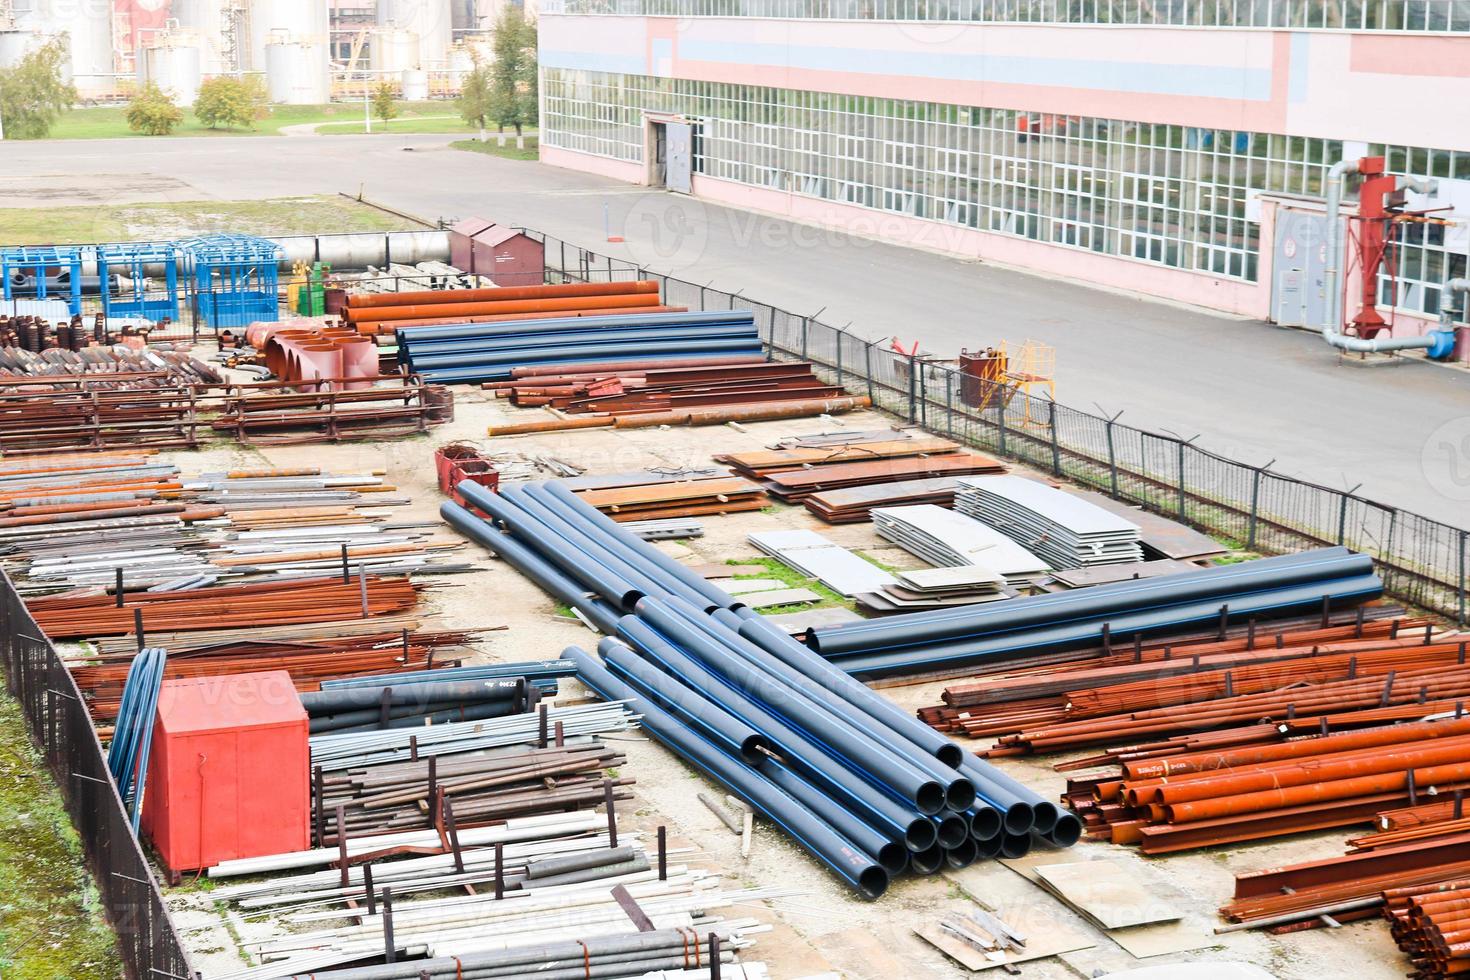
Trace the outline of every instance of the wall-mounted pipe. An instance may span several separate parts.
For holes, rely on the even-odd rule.
[[[1360,161],[1344,159],[1332,164],[1326,177],[1326,206],[1327,224],[1326,263],[1324,271],[1324,287],[1326,291],[1326,314],[1322,332],[1324,339],[1331,345],[1339,349],[1357,353],[1384,353],[1402,350],[1423,349],[1432,360],[1450,357],[1454,347],[1454,331],[1434,330],[1421,336],[1375,339],[1347,336],[1342,331],[1343,318],[1341,272],[1345,254],[1343,235],[1344,222],[1341,216],[1341,203],[1347,177],[1360,172]],[[1401,176],[1398,187],[1425,194],[1436,193],[1438,186],[1437,180]]]

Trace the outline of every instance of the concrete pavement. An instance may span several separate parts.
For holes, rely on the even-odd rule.
[[[1090,411],[1099,406],[1134,426],[1195,436],[1202,447],[1257,464],[1275,458],[1275,471],[1343,488],[1456,525],[1470,525],[1470,373],[1419,363],[1376,369],[1348,368],[1315,336],[952,258],[923,249],[936,240],[900,247],[633,187],[597,177],[447,148],[450,136],[356,136],[349,138],[140,139],[0,144],[0,206],[70,203],[61,191],[72,182],[79,203],[146,200],[241,199],[349,191],[428,217],[477,215],[528,227],[666,272],[802,313],[824,310],[821,319],[871,338],[894,336],[940,354],[1033,338],[1057,347],[1057,400]],[[44,201],[29,201],[27,187],[44,176]],[[604,243],[604,213],[612,233],[628,240],[622,245]]]

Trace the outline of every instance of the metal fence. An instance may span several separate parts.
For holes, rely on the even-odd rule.
[[[136,980],[191,980],[199,975],[192,973],[183,947],[168,916],[156,878],[131,829],[87,709],[70,674],[54,648],[31,618],[8,576],[0,575],[0,643],[9,690],[19,700],[33,735],[61,792],[74,827],[78,831],[89,868],[96,880],[106,917],[114,930],[127,976]]]
[[[1284,553],[1328,545],[1343,545],[1373,557],[1390,596],[1470,625],[1466,594],[1470,531],[1339,490],[1296,479],[1204,450],[1176,436],[1147,431],[1011,389],[995,389],[950,365],[900,353],[816,320],[756,300],[678,279],[527,229],[544,244],[547,281],[623,281],[647,278],[661,282],[665,304],[698,309],[752,309],[764,341],[774,357],[810,360],[828,380],[872,398],[874,405],[954,440],[1033,467],[1182,522],[1251,552]]]

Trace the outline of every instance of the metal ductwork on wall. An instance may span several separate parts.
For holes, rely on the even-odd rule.
[[[1343,225],[1341,202],[1347,177],[1362,172],[1361,160],[1340,160],[1329,168],[1326,180],[1326,211],[1328,222],[1324,284],[1326,292],[1326,314],[1322,332],[1325,340],[1337,349],[1358,353],[1384,353],[1412,349],[1423,349],[1431,359],[1446,359],[1452,355],[1455,345],[1455,331],[1442,329],[1433,330],[1422,336],[1380,339],[1348,336],[1342,332],[1343,320],[1341,270],[1344,258]],[[1438,181],[1410,177],[1398,177],[1396,187],[1424,194],[1437,193]]]

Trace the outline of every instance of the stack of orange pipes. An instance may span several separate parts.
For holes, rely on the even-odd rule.
[[[1410,959],[1416,971],[1412,976],[1418,980],[1436,980],[1470,973],[1470,879],[1442,883],[1432,888],[1403,888],[1385,894],[1384,914],[1389,919],[1393,940]]]
[[[1380,811],[1407,802],[1416,803],[1420,795],[1451,792],[1470,786],[1470,717],[1449,718],[1302,738],[1271,745],[1250,746],[1169,758],[1122,763],[1118,776],[1072,780],[1065,800],[1083,820],[1090,836],[1121,844],[1138,843],[1146,853],[1156,854],[1372,821]]]
[[[401,327],[574,316],[602,316],[626,313],[683,312],[685,308],[662,305],[657,281],[558,284],[537,286],[385,293],[349,294],[343,314],[344,321],[363,334],[391,333]]]

